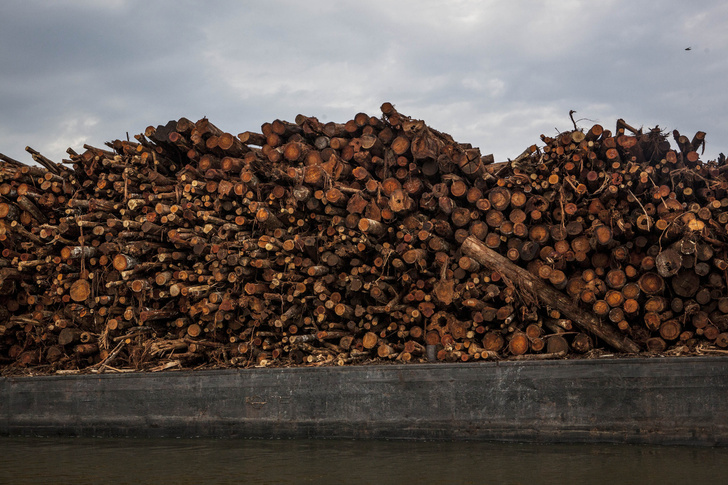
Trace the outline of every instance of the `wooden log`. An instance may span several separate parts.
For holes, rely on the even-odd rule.
[[[510,338],[508,344],[508,349],[511,355],[518,356],[527,353],[530,347],[529,340],[528,336],[522,332],[515,332]]]
[[[665,278],[673,276],[682,268],[682,255],[673,249],[669,248],[659,253],[655,259],[656,268],[661,277]]]
[[[69,291],[72,300],[76,302],[82,302],[87,300],[91,295],[91,285],[88,280],[82,279],[83,280],[78,280],[73,283]]]
[[[573,337],[572,342],[572,348],[576,351],[580,353],[585,353],[592,349],[593,345],[591,337],[587,334],[583,333],[579,333]]]
[[[689,298],[695,295],[700,288],[700,277],[692,270],[683,268],[672,278],[671,283],[672,288],[676,295],[685,298]]]
[[[558,334],[552,334],[547,336],[546,341],[546,350],[548,354],[563,353],[565,356],[569,351],[570,347],[566,339],[562,335]]]
[[[515,283],[519,290],[526,295],[534,303],[546,304],[558,310],[573,321],[576,325],[602,339],[614,349],[629,353],[637,353],[640,349],[636,343],[622,335],[612,328],[576,306],[570,298],[562,293],[550,287],[526,271],[490,249],[474,237],[470,236],[461,245],[462,252],[493,271],[498,271]]]

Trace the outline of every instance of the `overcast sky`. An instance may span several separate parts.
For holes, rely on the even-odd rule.
[[[704,161],[728,150],[728,1],[516,1],[265,1],[7,0],[0,2],[0,152],[26,162],[32,159],[23,149],[27,144],[59,162],[69,146],[80,151],[85,142],[96,146],[183,116],[195,120],[205,116],[226,132],[259,131],[261,123],[279,118],[292,121],[299,112],[325,121],[345,122],[361,111],[379,116],[381,102],[390,101],[404,114],[424,120],[430,125],[501,159],[513,158],[544,135],[570,128],[569,109],[586,129],[596,121],[613,130],[617,117],[637,126],[677,129],[691,137],[698,129],[708,132]]]

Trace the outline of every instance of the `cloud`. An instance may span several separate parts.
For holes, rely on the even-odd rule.
[[[728,16],[728,5],[715,0],[696,5],[670,0],[658,5],[609,0],[596,3],[578,0],[535,2],[520,0],[509,2],[463,0],[443,2],[433,0],[392,2],[377,0],[365,3],[316,1],[214,2],[116,0],[108,2],[74,0],[67,2],[6,2],[0,21],[0,106],[0,152],[28,161],[22,147],[30,144],[54,160],[65,156],[65,145],[100,144],[182,116],[195,119],[205,116],[231,133],[258,129],[263,122],[303,113],[342,123],[361,111],[377,116],[382,101],[394,102],[402,111],[502,159],[514,156],[544,133],[569,128],[568,110],[611,127],[618,116],[638,125],[708,131],[708,156],[714,158],[728,136],[728,121],[723,113],[728,97],[723,85],[728,73],[728,32],[723,26]]]
[[[77,113],[72,115],[68,114],[63,122],[59,127],[59,131],[53,137],[49,137],[44,146],[50,153],[57,153],[65,151],[69,147],[80,147],[88,143],[92,145],[93,141],[89,139],[88,133],[91,133],[99,123],[99,119],[87,113]]]

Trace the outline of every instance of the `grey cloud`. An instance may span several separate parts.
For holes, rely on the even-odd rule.
[[[21,150],[28,143],[55,159],[63,157],[62,140],[83,140],[96,145],[181,116],[192,118],[207,116],[222,128],[234,132],[260,128],[261,122],[303,113],[342,122],[361,110],[375,116],[382,101],[393,101],[401,110],[501,158],[514,156],[544,132],[569,128],[568,110],[611,127],[618,116],[638,125],[708,131],[708,152],[714,158],[728,136],[728,122],[722,112],[728,97],[721,85],[728,74],[728,35],[722,33],[728,10],[721,2],[706,2],[698,8],[675,0],[654,5],[622,1],[586,2],[341,2],[122,1],[96,2],[78,0],[69,3],[7,2],[0,7],[0,61],[5,68],[0,74],[0,152],[27,160]]]

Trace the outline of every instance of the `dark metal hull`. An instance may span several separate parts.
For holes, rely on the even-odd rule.
[[[339,367],[238,369],[212,371],[56,376],[0,379],[0,435],[163,437],[418,439],[522,441],[527,442],[602,442],[712,445],[728,445],[728,357],[682,357],[449,364],[379,365]]]

